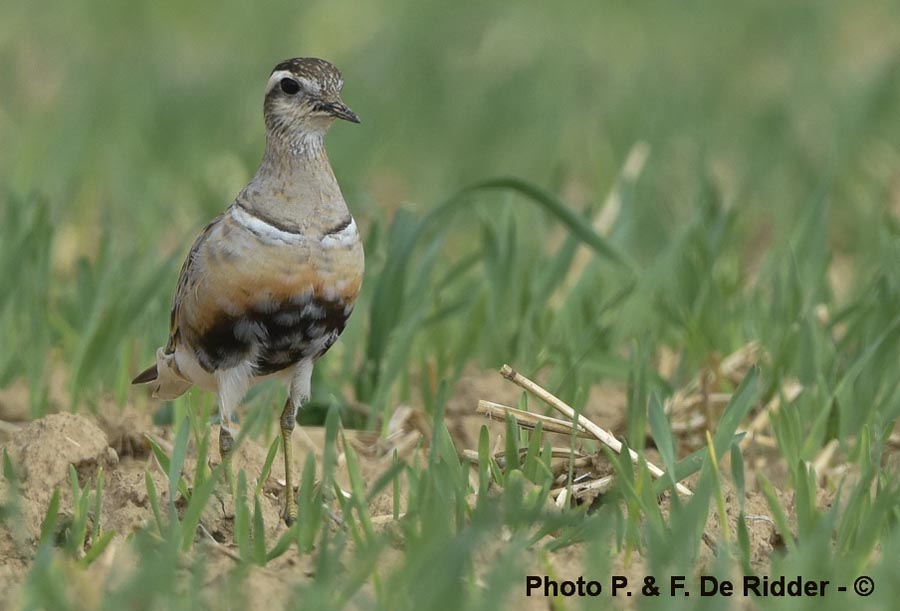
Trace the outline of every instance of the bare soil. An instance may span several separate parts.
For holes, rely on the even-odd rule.
[[[103,469],[104,491],[100,520],[104,530],[113,530],[118,534],[102,555],[85,570],[72,570],[71,586],[85,603],[85,608],[99,608],[101,600],[94,584],[122,579],[139,565],[124,542],[131,532],[154,522],[144,477],[149,473],[166,504],[167,478],[153,457],[146,440],[149,435],[164,445],[171,442],[171,430],[154,426],[146,409],[104,410],[105,416],[56,413],[31,422],[21,421],[27,394],[0,391],[0,444],[9,455],[20,482],[20,518],[0,529],[0,601],[16,607],[53,490],[60,489],[60,508],[63,518],[73,510],[68,480],[70,464],[74,466],[82,486]],[[447,424],[459,449],[476,449],[480,427],[485,424],[501,449],[505,423],[490,421],[474,412],[479,398],[514,406],[521,392],[494,372],[476,372],[462,377],[447,408]],[[417,460],[416,451],[430,440],[429,420],[415,407],[398,407],[385,440],[370,432],[346,431],[346,438],[359,455],[364,481],[373,482],[390,466],[394,449],[405,461]],[[310,558],[291,551],[262,568],[250,567],[245,594],[259,605],[282,607],[297,581],[314,579]],[[204,514],[198,540],[213,551],[207,587],[212,588],[227,578],[235,566],[233,539],[233,500],[220,493]],[[575,545],[527,559],[522,585],[508,601],[510,608],[547,609],[547,599],[524,597],[525,574],[553,574],[559,581],[584,575],[585,546]],[[752,545],[751,564],[764,571],[779,540],[765,500],[752,491],[743,500]],[[616,432],[623,424],[626,400],[624,388],[606,384],[592,390],[588,417]],[[262,506],[269,541],[275,541],[285,528],[280,518],[284,488],[284,472],[279,455],[263,487]],[[298,474],[309,452],[322,456],[324,429],[304,427],[296,429],[293,438],[295,460]],[[260,473],[268,449],[250,438],[239,447],[234,459],[235,472],[243,468],[249,479]],[[370,508],[374,523],[383,529],[391,526],[394,500],[389,490],[374,500]],[[610,571],[638,579],[646,570],[638,554],[617,557]],[[725,492],[729,532],[735,536],[740,504],[730,488]],[[767,463],[771,449],[751,445],[744,449],[748,467]],[[337,480],[343,489],[351,489],[340,447]],[[715,510],[710,512],[706,532],[713,539],[722,533]],[[477,557],[488,566],[503,545],[497,540],[495,549],[480,550]],[[703,564],[713,562],[711,546],[703,546]],[[10,498],[9,486],[0,479],[0,499]],[[400,548],[388,552],[386,562],[402,557]],[[186,463],[186,479],[192,478],[190,456]],[[218,462],[217,450],[212,449],[211,461]],[[781,499],[790,511],[792,498]],[[359,596],[366,599],[367,585]]]

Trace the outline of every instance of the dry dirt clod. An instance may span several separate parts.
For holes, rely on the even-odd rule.
[[[109,468],[118,464],[118,456],[109,446],[104,432],[85,417],[76,414],[58,413],[34,421],[10,438],[5,447],[20,481],[24,524],[28,538],[35,539],[39,536],[41,523],[54,490],[58,486],[63,497],[68,490],[68,473],[70,464],[74,466],[82,484],[94,476],[100,467]]]

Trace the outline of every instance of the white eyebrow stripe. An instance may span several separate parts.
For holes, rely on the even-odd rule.
[[[289,78],[300,83],[305,90],[314,93],[318,93],[321,89],[318,83],[307,78],[298,76],[287,70],[279,70],[272,73],[267,84],[266,93],[270,92],[283,78]]]
[[[285,231],[269,223],[238,206],[233,206],[230,211],[231,218],[240,225],[264,240],[272,242],[294,245],[306,243],[309,239],[304,235]]]
[[[266,94],[270,91],[284,78],[295,78],[293,74],[289,71],[285,70],[280,70],[272,73],[267,84],[266,89]]]
[[[351,220],[348,226],[335,233],[324,235],[321,241],[322,246],[326,248],[341,247],[349,247],[356,243],[359,237],[357,226],[355,220],[351,216]]]

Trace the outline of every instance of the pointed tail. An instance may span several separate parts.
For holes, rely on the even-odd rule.
[[[182,375],[175,361],[175,355],[166,353],[163,348],[158,348],[157,353],[157,362],[140,373],[132,380],[131,384],[143,384],[152,383],[152,397],[165,400],[172,400],[187,392],[193,384]]]
[[[134,378],[131,382],[132,385],[143,384],[151,382],[158,378],[158,371],[157,366],[155,363],[143,371]]]

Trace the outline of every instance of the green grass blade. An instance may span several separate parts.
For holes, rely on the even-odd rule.
[[[238,473],[237,484],[237,491],[235,499],[234,536],[241,558],[245,561],[249,562],[253,561],[254,555],[254,551],[251,546],[250,519],[250,511],[247,505],[247,487],[245,471],[242,468]]]
[[[182,470],[187,452],[188,442],[188,438],[190,430],[187,418],[181,421],[178,427],[173,447],[172,455],[167,472],[169,478],[168,491],[170,508],[174,515],[174,506],[176,491],[178,491],[183,483],[181,478]],[[187,490],[185,485],[182,494]],[[188,494],[185,498],[189,498]]]
[[[651,433],[656,447],[660,454],[668,477],[671,479],[674,475],[675,457],[674,441],[669,422],[665,415],[662,403],[657,393],[653,393],[650,398],[649,415],[649,421]]]
[[[254,510],[252,539],[253,547],[253,561],[260,566],[264,566],[267,561],[266,538],[265,528],[259,496],[255,494],[254,499]]]
[[[194,536],[199,525],[203,510],[214,492],[216,486],[222,477],[226,463],[220,463],[213,471],[209,477],[205,479],[202,486],[195,487],[189,501],[182,520],[182,532],[185,536],[181,538],[182,551],[188,551],[193,544]]]
[[[713,441],[718,460],[731,448],[730,444],[739,425],[758,398],[760,391],[758,382],[759,378],[759,367],[753,367],[746,375],[733,395],[716,427],[716,431]]]
[[[308,453],[304,465],[298,497],[298,508],[299,518],[296,531],[299,550],[304,553],[311,550],[320,527],[323,513],[321,493],[316,491],[315,477],[316,473],[316,461],[314,453]]]
[[[60,497],[58,488],[55,488],[47,508],[44,519],[42,523],[38,544],[38,548],[51,542],[51,539],[54,535],[58,518]]]
[[[297,538],[297,532],[299,528],[299,521],[294,524],[282,534],[272,549],[268,553],[265,558],[265,564],[283,555],[289,550],[291,545]]]
[[[103,553],[116,534],[114,531],[104,531],[99,539],[94,539],[94,542],[80,562],[83,567],[87,567],[98,557]]]
[[[165,452],[154,440],[147,436],[146,438],[153,454],[163,471],[168,474],[171,469],[171,461],[169,457]],[[177,489],[182,495],[186,499],[190,497],[190,493],[185,482],[180,477],[177,485]]]
[[[150,506],[159,531],[160,536],[165,537],[165,529],[158,499],[157,489],[149,471],[145,471],[145,482]]]
[[[259,476],[255,491],[255,495],[259,495],[262,491],[271,471],[278,449],[281,444],[281,436],[276,435],[269,448]]]
[[[370,487],[365,497],[367,504],[373,502],[378,495],[389,485],[394,483],[397,479],[405,470],[407,466],[405,463],[399,460],[394,460],[391,465],[380,475]]]
[[[578,215],[558,198],[534,184],[517,178],[506,177],[488,180],[468,187],[452,198],[445,206],[455,206],[458,200],[479,191],[496,190],[509,190],[519,193],[539,205],[552,215],[574,235],[601,256],[619,265],[627,267],[632,267],[626,256],[613,246],[604,238],[595,232],[590,223]]]

